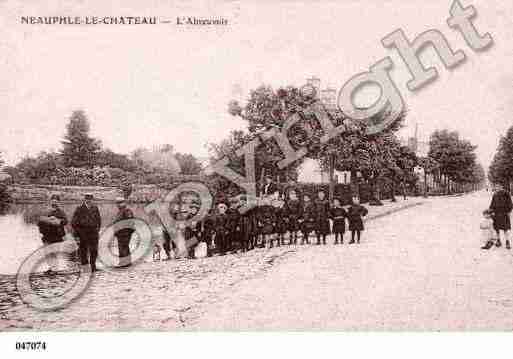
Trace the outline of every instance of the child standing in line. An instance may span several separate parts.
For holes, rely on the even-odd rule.
[[[340,244],[343,244],[343,237],[345,230],[345,218],[347,217],[347,213],[345,209],[341,206],[340,199],[334,197],[333,205],[330,211],[330,216],[333,221],[333,227],[332,231],[335,235],[335,239],[334,244],[338,244],[339,239],[340,237]]]
[[[493,222],[491,214],[492,214],[490,210],[484,210],[483,213],[483,217],[480,223],[481,237],[483,243],[482,249],[488,250],[494,245],[495,241],[494,235],[495,233],[493,227]]]
[[[360,244],[361,233],[364,229],[363,221],[362,217],[367,215],[368,211],[365,207],[361,205],[358,197],[353,197],[353,204],[348,208],[347,215],[348,220],[349,224],[349,229],[351,232],[351,240],[349,244],[355,243],[355,233],[357,238],[356,243]]]
[[[273,237],[272,237],[274,230],[276,220],[274,207],[269,204],[264,205],[259,207],[258,218],[260,232],[262,236],[262,245],[264,249],[268,242],[269,244],[269,248],[273,248]]]
[[[329,216],[330,212],[329,207],[329,203],[327,199],[325,199],[325,193],[321,189],[318,193],[318,197],[314,203],[316,219],[316,224],[315,231],[317,239],[317,245],[321,245],[321,238],[322,240],[322,244],[326,245],[326,237],[330,231]]]
[[[227,244],[229,233],[229,221],[230,219],[226,213],[228,206],[224,202],[218,203],[218,212],[215,218],[215,246],[218,251],[219,255],[225,255],[227,251]]]
[[[235,242],[239,241],[240,235],[240,229],[239,225],[240,217],[240,213],[238,209],[239,204],[237,199],[230,199],[230,207],[227,209],[226,214],[228,217],[228,221],[227,226],[228,232],[225,243],[227,251],[232,252],[235,250]]]
[[[211,209],[203,221],[202,228],[203,228],[202,235],[202,241],[206,243],[208,251],[207,252],[207,256],[212,256],[212,252],[214,248],[215,223],[215,213],[214,209]]]
[[[277,246],[284,245],[284,235],[287,230],[287,223],[286,210],[284,206],[285,202],[280,199],[272,200],[272,205],[274,209],[275,219],[275,224],[274,231],[277,237]]]
[[[288,219],[289,243],[290,244],[297,244],[297,233],[300,228],[299,222],[302,216],[303,212],[303,208],[301,203],[297,196],[297,192],[294,190],[289,191],[289,198],[286,203],[286,212]]]
[[[303,197],[303,215],[301,219],[301,230],[303,234],[301,244],[302,245],[306,244],[304,243],[310,244],[309,239],[309,234],[315,230],[316,224],[316,213],[314,204],[310,201],[310,197],[306,193]]]

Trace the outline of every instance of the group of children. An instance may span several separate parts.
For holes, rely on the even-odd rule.
[[[282,199],[277,192],[258,206],[246,211],[240,211],[246,204],[246,199],[243,195],[236,201],[232,201],[229,206],[225,201],[218,203],[215,210],[199,222],[191,222],[184,228],[184,236],[186,241],[195,238],[207,244],[209,257],[215,252],[221,255],[239,250],[244,252],[257,247],[268,247],[297,244],[300,236],[300,244],[310,244],[310,234],[315,233],[317,245],[326,244],[326,236],[332,232],[335,237],[335,244],[343,244],[346,227],[346,218],[351,236],[349,244],[360,243],[361,235],[364,227],[362,218],[368,213],[367,209],[359,203],[358,198],[354,198],[352,203],[347,210],[343,208],[340,199],[335,198],[331,205],[322,190],[317,193],[317,197],[314,201],[306,193],[301,200],[295,190],[290,190],[286,199]],[[197,208],[192,207],[191,217],[197,213]]]

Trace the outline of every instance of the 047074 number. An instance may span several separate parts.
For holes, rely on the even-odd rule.
[[[36,342],[25,341],[27,342],[16,342],[16,350],[46,350],[46,342],[42,341]]]

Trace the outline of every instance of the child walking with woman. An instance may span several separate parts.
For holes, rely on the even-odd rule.
[[[488,209],[483,212],[483,217],[480,223],[481,239],[483,243],[482,249],[488,250],[493,246],[495,242],[493,224],[492,216],[492,212]]]

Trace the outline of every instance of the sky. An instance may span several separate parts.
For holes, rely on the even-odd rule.
[[[323,87],[328,85],[339,89],[349,78],[389,55],[395,64],[391,74],[408,107],[407,125],[399,135],[410,136],[418,124],[420,140],[427,140],[432,131],[445,128],[455,130],[478,146],[478,158],[485,166],[489,164],[501,136],[511,124],[513,105],[513,76],[511,65],[513,50],[513,2],[490,0],[461,1],[463,6],[474,5],[478,14],[473,23],[481,34],[490,33],[494,40],[493,47],[478,54],[468,47],[460,34],[446,25],[452,1],[388,0],[304,1],[138,1],[61,1],[29,2],[0,0],[0,107],[2,118],[0,148],[7,163],[13,164],[26,155],[33,155],[43,150],[59,150],[66,122],[74,109],[84,109],[91,122],[92,134],[114,151],[128,153],[136,148],[170,143],[180,152],[188,152],[200,157],[208,156],[206,143],[219,141],[227,136],[230,130],[244,128],[245,122],[227,114],[227,103],[233,99],[244,101],[250,90],[266,83],[274,87],[305,84],[306,78],[314,76],[321,78]],[[451,71],[446,70],[431,48],[420,55],[426,65],[435,65],[440,73],[435,81],[414,93],[405,88],[410,76],[405,65],[394,50],[384,48],[379,40],[399,28],[412,40],[427,29],[438,29],[446,36],[453,50],[463,50],[468,60]],[[158,16],[158,25],[30,25],[21,23],[21,16]],[[190,16],[228,19],[227,26],[180,26],[175,23],[177,16]],[[362,93],[361,101],[374,101],[375,91]]]

